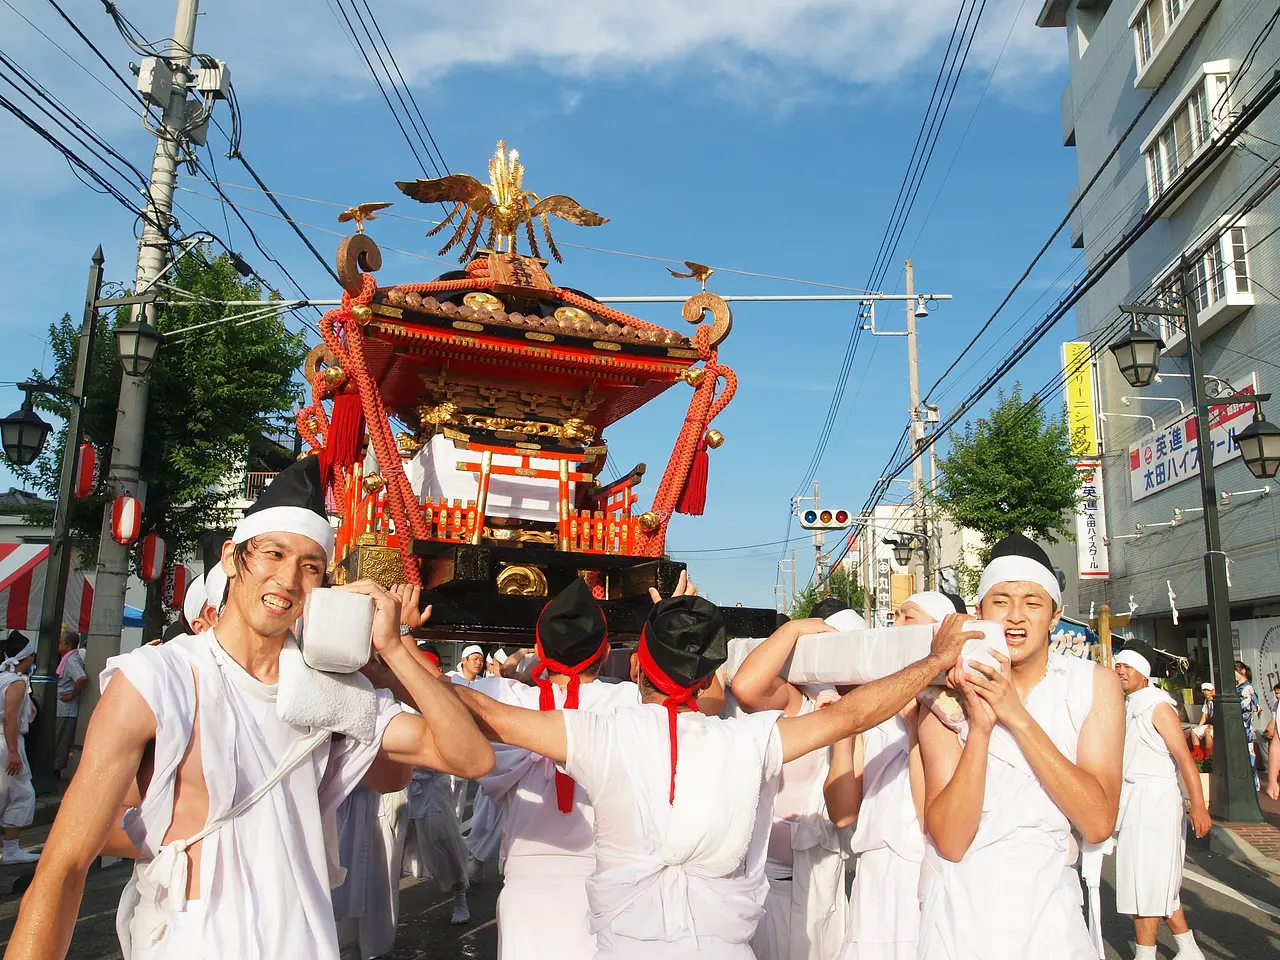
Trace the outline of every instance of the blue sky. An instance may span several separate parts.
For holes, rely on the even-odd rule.
[[[957,9],[957,0],[709,0],[693,4],[515,0],[468,4],[400,0],[371,4],[451,170],[480,175],[499,137],[521,151],[530,190],[568,193],[612,221],[597,229],[558,228],[566,261],[551,272],[556,281],[600,295],[690,294],[691,282],[672,280],[659,262],[569,247],[569,243],[851,287],[864,284],[894,201]],[[928,387],[994,308],[1062,215],[1076,178],[1074,151],[1061,146],[1059,95],[1065,79],[1065,37],[1033,27],[1038,3],[991,0],[897,259],[913,256],[918,288],[954,294],[921,323],[921,378]],[[285,203],[326,257],[346,230],[333,219],[341,207],[372,200],[397,200],[390,213],[431,217],[431,211],[399,196],[392,183],[420,173],[365,68],[324,0],[205,3],[195,46],[230,63],[244,118],[243,153],[274,190],[341,206],[288,198]],[[791,497],[808,464],[856,315],[856,304],[740,304],[720,358],[739,374],[739,394],[717,423],[729,441],[711,455],[708,514],[673,520],[667,544],[716,602],[771,606],[779,546],[721,553],[682,553],[782,540]],[[77,181],[51,147],[0,113],[0,199],[7,229],[0,233],[0,327],[6,340],[0,382],[15,382],[46,363],[47,322],[81,307],[88,256],[102,242],[110,280],[131,281],[135,252],[130,215]],[[132,111],[108,92],[113,80],[45,1],[0,0],[0,47],[146,170],[154,143]],[[859,508],[906,421],[907,387],[904,340],[865,339],[819,476],[824,504]],[[262,214],[270,205],[226,154],[226,141],[213,130],[209,141],[222,182],[265,244],[314,298],[337,297],[335,285],[283,223]],[[680,385],[608,432],[614,466],[650,465],[641,503],[651,497],[684,415],[690,392]],[[1041,311],[1077,273],[1077,252],[1060,239],[974,356],[947,381],[946,412],[1008,347],[999,335],[1039,298]],[[419,222],[383,217],[369,228],[385,252],[382,283],[428,280],[445,269]],[[289,296],[294,292],[198,178],[183,176],[176,211],[185,229],[212,228]],[[114,63],[136,60],[95,0],[64,0],[63,6]],[[714,292],[740,294],[823,293],[825,288],[720,272],[710,282]],[[1014,376],[1033,388],[1053,376],[1060,342],[1074,333],[1069,319],[1017,368]],[[171,4],[133,0],[119,5],[150,39],[171,33]],[[677,304],[637,307],[645,319],[683,330]],[[24,14],[86,67],[82,70],[14,12]],[[902,312],[879,309],[877,326],[901,330]],[[886,292],[901,290],[901,262],[885,277]],[[3,384],[0,403],[16,409],[21,396]],[[793,524],[791,534],[801,558],[813,553]]]

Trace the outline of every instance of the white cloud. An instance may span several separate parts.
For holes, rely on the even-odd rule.
[[[468,4],[450,0],[385,0],[372,6],[405,75],[420,85],[466,69],[532,69],[574,81],[691,70],[750,85],[757,96],[824,81],[878,87],[909,74],[932,74],[951,32],[959,0],[697,0],[490,0]],[[234,0],[201,20],[202,47],[228,59],[235,48],[234,71],[244,85],[279,87],[282,73],[318,94],[352,82],[371,87],[363,60],[354,51],[331,1],[327,10],[312,0]],[[999,79],[1006,83],[1058,69],[1066,46],[1059,32],[1036,29],[1034,5],[1014,0],[993,0],[989,4],[968,64],[977,73],[991,68],[1017,11],[1022,11],[1002,60]],[[252,19],[254,30],[242,29]]]

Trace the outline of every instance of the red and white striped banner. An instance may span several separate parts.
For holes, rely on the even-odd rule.
[[[0,543],[0,621],[7,630],[17,629],[33,634],[39,629],[44,590],[47,578],[49,545]],[[68,581],[63,618],[64,625],[86,634],[90,625],[94,588],[80,571],[72,570]]]

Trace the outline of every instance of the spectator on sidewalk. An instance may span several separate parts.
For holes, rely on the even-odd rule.
[[[83,690],[87,682],[83,653],[80,647],[80,636],[76,631],[65,630],[60,638],[58,647],[59,663],[56,671],[58,697],[55,730],[55,756],[54,763],[55,775],[60,781],[68,765],[75,738],[78,722],[78,709]]]
[[[1277,714],[1280,714],[1280,683],[1276,683],[1273,689],[1272,716],[1264,731],[1255,737],[1256,768],[1260,776],[1268,772],[1270,768],[1270,754],[1275,741],[1277,730]]]
[[[1203,682],[1200,687],[1204,697],[1201,709],[1201,716],[1200,723],[1188,730],[1189,745],[1194,753],[1199,747],[1205,754],[1212,755],[1214,738],[1213,729],[1214,698],[1215,690],[1212,682]]]
[[[1250,667],[1238,660],[1234,662],[1234,677],[1236,684],[1236,690],[1240,697],[1242,718],[1244,726],[1246,743],[1248,747],[1253,775],[1255,791],[1260,791],[1261,786],[1257,770],[1257,762],[1255,753],[1254,722],[1260,714],[1258,697],[1253,686]]]
[[[3,735],[0,739],[0,824],[3,828],[4,840],[2,860],[5,865],[31,863],[39,859],[39,854],[22,849],[19,843],[21,830],[31,824],[34,818],[35,796],[25,750],[25,735],[35,714],[35,707],[30,695],[29,671],[34,660],[35,644],[15,629],[9,636],[2,647],[3,660],[0,664],[0,701],[3,705]]]

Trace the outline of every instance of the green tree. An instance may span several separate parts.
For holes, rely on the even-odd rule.
[[[262,292],[258,284],[243,282],[226,256],[208,262],[193,254],[180,260],[167,282],[204,299],[160,307],[157,324],[167,336],[148,375],[149,397],[140,475],[147,489],[141,531],[163,536],[172,558],[190,557],[204,531],[224,525],[228,521],[226,501],[239,485],[244,470],[279,470],[293,453],[269,438],[293,431],[288,425],[299,387],[292,381],[307,345],[275,318],[218,322],[245,309],[205,301],[258,300]],[[124,309],[98,327],[82,424],[86,440],[98,450],[101,477],[107,476],[123,372],[114,339],[114,326],[130,321]],[[94,495],[75,502],[72,523],[83,565],[94,563],[108,496],[102,483]],[[66,315],[48,329],[55,369],[47,380],[69,390],[73,387],[80,326]],[[22,473],[25,480],[51,498],[58,495],[60,460],[67,440],[65,424],[39,460]],[[163,629],[159,584],[149,590],[145,621],[148,634]],[[61,398],[37,394],[36,405],[65,420],[69,405]],[[51,517],[36,510],[26,517],[29,523],[50,523]],[[171,332],[206,324],[183,334]]]
[[[1010,394],[1000,393],[998,403],[988,416],[966,424],[963,434],[950,433],[951,453],[938,463],[942,476],[937,498],[940,511],[960,525],[980,533],[988,550],[1001,538],[1017,531],[1054,543],[1062,537],[1073,540],[1068,515],[1078,504],[1076,471],[1069,459],[1069,430],[1064,418],[1051,419],[1035,397],[1024,401],[1019,383]]]
[[[792,619],[806,618],[817,603],[828,597],[833,597],[841,600],[850,608],[860,612],[863,604],[863,592],[862,587],[856,576],[852,575],[844,566],[837,566],[831,573],[827,580],[820,583],[813,582],[796,596],[788,613]]]

